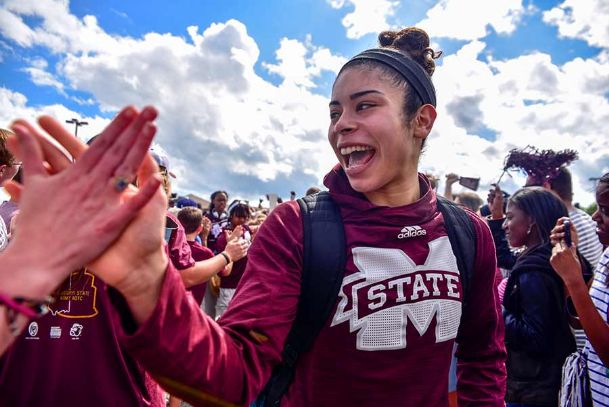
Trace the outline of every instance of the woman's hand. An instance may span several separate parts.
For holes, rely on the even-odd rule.
[[[568,217],[562,217],[557,220],[557,222],[555,226],[550,233],[550,238],[552,245],[556,245],[556,244],[561,242],[566,245],[566,243],[564,239],[565,235],[564,225],[565,221],[569,221],[570,225],[570,229],[571,239],[573,245],[577,246],[578,240],[578,236],[575,227]]]
[[[552,250],[552,255],[550,259],[551,265],[563,281],[567,289],[577,283],[583,283],[583,279],[581,267],[576,251],[575,246],[568,247],[562,242],[560,242],[555,244]]]
[[[118,180],[131,180],[146,155],[156,129],[152,122],[156,117],[156,111],[150,107],[140,113],[130,107],[123,110],[104,131],[89,150],[84,147],[75,155],[76,147],[83,145],[52,118],[44,116],[39,119],[40,126],[62,144],[78,160],[74,163],[25,120],[18,120],[11,125],[18,138],[8,138],[7,145],[24,163],[24,185],[11,181],[5,185],[6,190],[20,205],[19,224],[8,250],[22,257],[22,275],[3,281],[3,291],[11,295],[21,295],[32,298],[41,298],[48,294],[70,273],[95,260],[112,245],[144,207],[155,200],[160,183],[160,178],[150,177],[142,189],[125,193],[117,188]]]
[[[125,159],[116,169],[115,173],[130,181],[135,179],[136,172],[139,185],[143,185],[142,191],[150,189],[148,201],[139,210],[131,223],[123,225],[124,230],[120,237],[96,259],[88,264],[89,268],[104,281],[121,292],[127,300],[134,316],[138,322],[144,321],[154,308],[168,261],[163,244],[164,227],[167,198],[160,185],[159,168],[148,153],[150,141],[142,148],[137,166]],[[110,126],[94,141],[90,148],[75,138],[58,123],[49,118],[39,124],[76,159],[75,167],[93,150],[105,141],[103,137],[106,133],[116,131]],[[128,201],[141,193],[134,185],[130,186],[118,195],[114,190],[99,193],[99,200],[112,200],[115,193],[121,201]],[[144,126],[154,128],[151,122],[155,119],[157,114],[155,109],[148,107],[138,114],[133,124],[135,129]],[[111,150],[106,155],[113,154]]]
[[[495,188],[490,190],[488,195],[487,200],[491,214],[491,219],[495,220],[504,218],[504,199],[503,194],[501,190],[498,185],[495,185]]]

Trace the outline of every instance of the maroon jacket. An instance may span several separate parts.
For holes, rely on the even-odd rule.
[[[348,254],[343,285],[334,310],[310,352],[299,361],[294,382],[283,401],[282,406],[447,406],[448,374],[454,340],[457,344],[459,405],[502,406],[505,389],[505,351],[494,283],[495,267],[494,245],[489,230],[482,220],[471,214],[477,234],[477,255],[468,308],[460,326],[462,292],[459,274],[436,202],[435,194],[420,176],[422,198],[411,205],[394,208],[375,206],[351,189],[342,170],[335,169],[324,180],[340,207],[345,227]],[[219,324],[204,315],[188,298],[176,272],[169,266],[157,306],[151,318],[135,332],[126,332],[122,339],[127,349],[163,384],[167,377],[189,387],[172,388],[181,396],[194,402],[215,399],[246,405],[254,399],[268,379],[272,369],[280,360],[284,341],[295,317],[299,297],[302,265],[302,225],[297,202],[287,202],[274,210],[262,226],[249,252],[248,266],[231,305]]]

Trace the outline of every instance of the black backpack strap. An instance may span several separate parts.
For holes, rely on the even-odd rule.
[[[477,237],[472,220],[465,210],[453,202],[441,196],[437,196],[437,206],[439,210],[443,215],[445,228],[456,258],[463,290],[463,308],[466,308],[472,280],[474,277],[474,265],[476,253],[476,249]]]
[[[322,191],[317,194],[304,197],[298,200],[301,211],[303,224],[303,264],[301,288],[296,318],[287,337],[282,356],[282,362],[274,369],[269,381],[253,406],[266,407],[279,406],[281,399],[293,381],[296,363],[301,355],[310,350],[316,338],[328,319],[336,302],[343,278],[346,258],[346,245],[341,215],[338,207],[331,198],[328,192]]]

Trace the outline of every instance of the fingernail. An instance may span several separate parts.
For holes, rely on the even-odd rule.
[[[127,108],[124,112],[124,117],[127,119],[131,119],[135,116],[135,112],[133,108]]]

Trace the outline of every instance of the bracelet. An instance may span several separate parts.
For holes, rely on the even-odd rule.
[[[48,305],[53,301],[52,297],[47,297],[43,300],[33,300],[22,297],[17,297],[11,298],[1,293],[0,294],[0,304],[4,304],[8,309],[24,315],[29,318],[40,317],[48,312]]]
[[[222,253],[218,253],[223,256],[225,260],[227,265],[230,263],[231,263],[231,261],[229,257],[225,252],[220,252]]]
[[[41,301],[37,300],[32,300],[21,297],[16,297],[12,298],[0,293],[0,304],[4,304],[7,309],[7,322],[12,335],[17,336],[20,332],[22,327],[17,324],[18,315],[21,314],[30,319],[33,318],[42,316],[48,312],[48,305],[54,300],[50,296]]]

